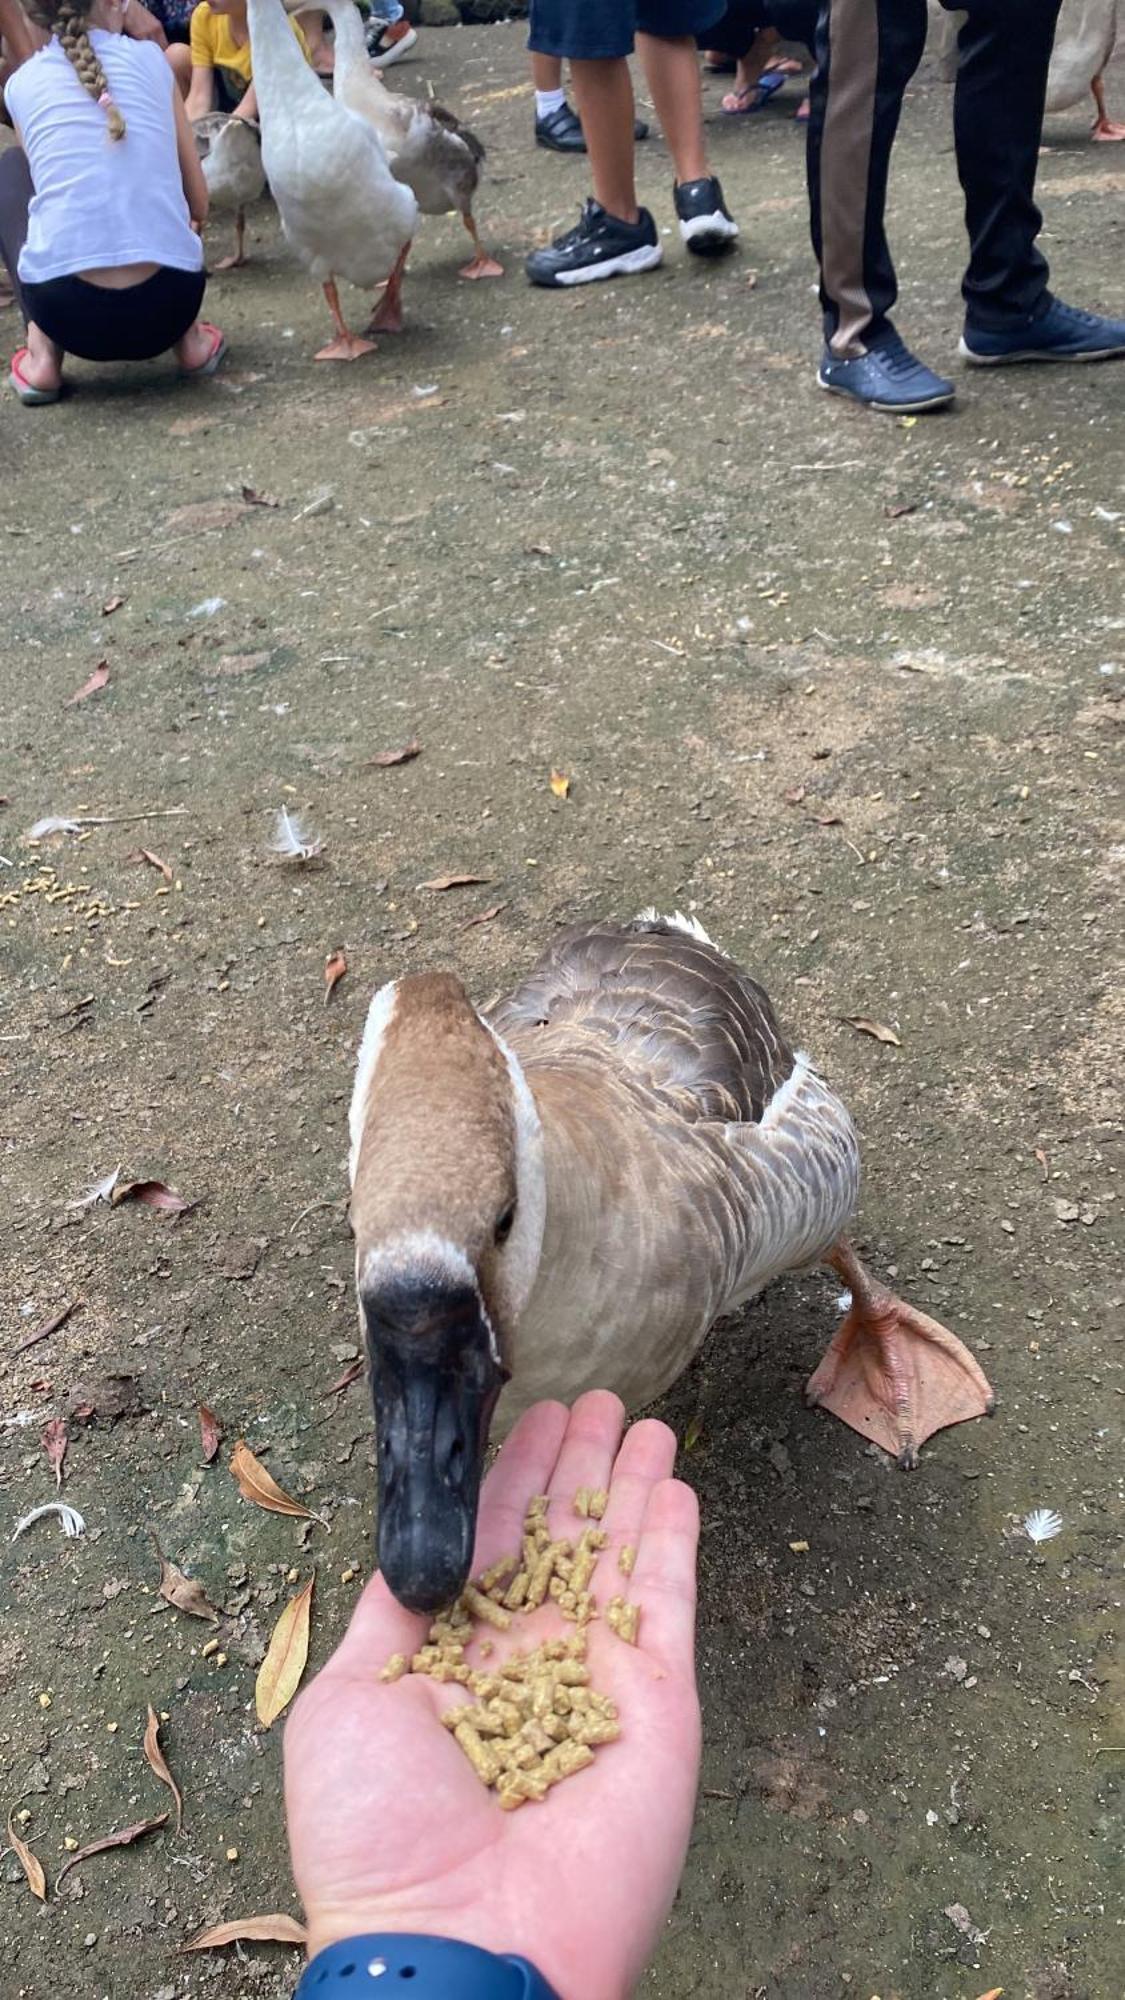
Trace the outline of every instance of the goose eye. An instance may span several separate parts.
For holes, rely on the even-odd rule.
[[[513,1202],[504,1212],[496,1223],[494,1238],[495,1243],[499,1246],[504,1244],[510,1235],[514,1220],[515,1212],[515,1203]]]

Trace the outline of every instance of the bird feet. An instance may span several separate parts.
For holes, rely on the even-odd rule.
[[[339,336],[333,341],[317,352],[314,358],[318,362],[354,362],[366,354],[375,351],[375,342],[347,332]]]
[[[826,1260],[851,1289],[851,1304],[823,1359],[805,1387],[808,1402],[829,1410],[856,1431],[893,1455],[905,1470],[916,1465],[919,1448],[936,1430],[992,1412],[996,1402],[991,1386],[969,1350],[946,1328],[872,1280],[849,1246],[841,1243]]]
[[[468,263],[459,269],[458,276],[463,279],[472,280],[500,278],[504,276],[503,266],[481,248]]]
[[[400,293],[388,286],[384,294],[371,318],[366,331],[370,334],[397,334],[403,332],[404,324]]]
[[[1125,142],[1125,124],[1116,121],[1104,116],[1099,116],[1092,128],[1091,133],[1093,140],[1101,142]]]
[[[211,272],[216,273],[243,268],[247,263],[249,258],[240,250],[227,255],[211,267]]]

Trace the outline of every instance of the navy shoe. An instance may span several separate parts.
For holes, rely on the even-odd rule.
[[[1045,312],[1001,332],[972,328],[967,322],[959,346],[959,355],[972,365],[988,366],[1037,361],[1093,361],[1125,356],[1125,321],[1110,319],[1070,306],[1052,297]]]
[[[717,256],[727,251],[740,234],[739,228],[726,206],[718,177],[709,176],[697,180],[674,184],[674,204],[681,236],[690,252],[703,256]]]
[[[640,208],[636,223],[630,223],[613,216],[591,198],[586,203],[578,225],[545,248],[532,252],[525,261],[526,274],[533,284],[552,287],[567,287],[620,275],[638,274],[655,268],[662,262],[662,247],[650,212]]]
[[[944,407],[955,399],[955,384],[931,371],[912,354],[894,328],[883,333],[865,355],[854,358],[836,358],[826,346],[817,376],[818,386],[829,392],[846,396],[878,411],[899,414],[919,413]]]
[[[535,120],[535,142],[545,148],[566,153],[585,153],[587,148],[580,120],[570,104],[565,102],[556,111]],[[634,140],[642,143],[649,135],[649,126],[644,120],[636,119],[634,125]]]

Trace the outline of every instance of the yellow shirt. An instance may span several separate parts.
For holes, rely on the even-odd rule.
[[[213,11],[207,0],[201,0],[192,13],[190,28],[192,67],[220,69],[232,72],[248,85],[252,80],[252,60],[249,36],[241,46],[235,41],[229,16]],[[290,15],[290,24],[308,61],[309,53],[306,38],[296,19]]]

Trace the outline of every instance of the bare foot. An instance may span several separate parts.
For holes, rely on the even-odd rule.
[[[26,355],[20,372],[27,386],[42,392],[56,392],[61,386],[64,351],[48,338],[34,322],[29,322],[27,332]]]

